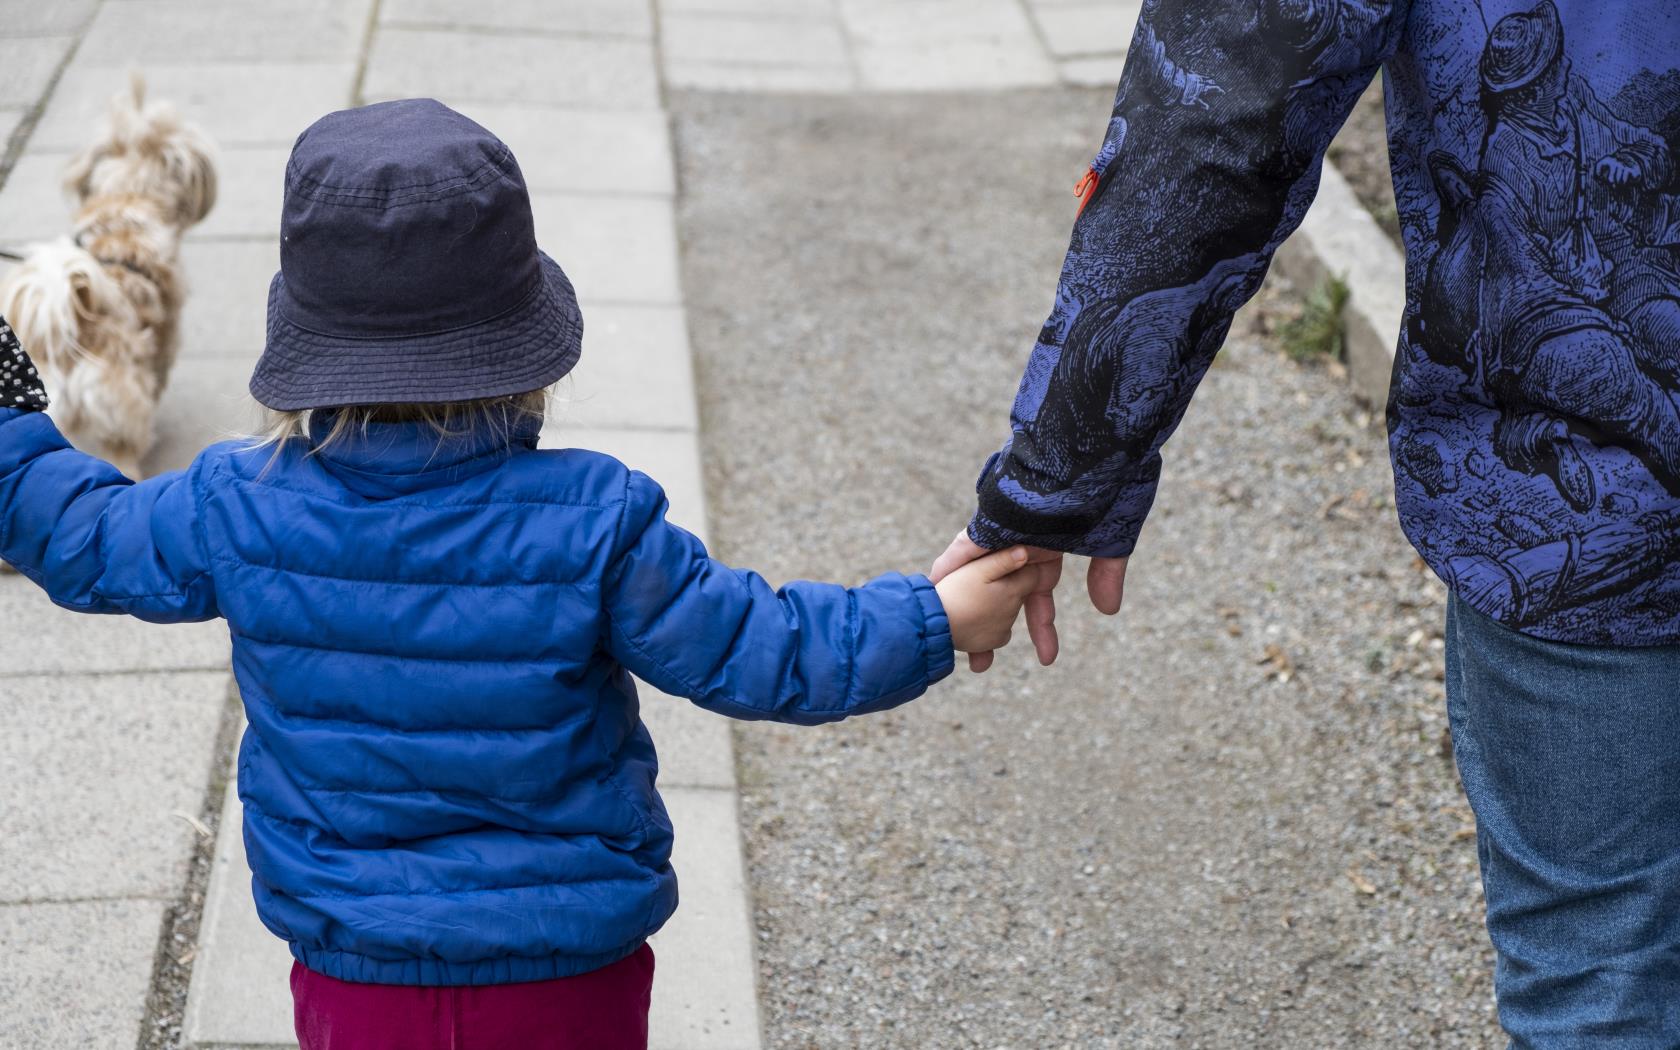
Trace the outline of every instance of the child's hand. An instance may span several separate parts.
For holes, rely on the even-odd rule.
[[[954,648],[964,652],[985,652],[1004,647],[1009,641],[1012,627],[1028,595],[1034,591],[1038,576],[1038,566],[1028,564],[1028,550],[1018,546],[992,553],[968,563],[941,579],[936,588],[948,618]]]

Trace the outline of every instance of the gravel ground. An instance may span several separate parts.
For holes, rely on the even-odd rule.
[[[817,730],[743,724],[737,732],[766,1024],[772,1048],[1487,1047],[1497,1043],[1469,817],[1444,742],[1439,632],[1443,591],[1408,548],[1394,522],[1383,434],[1328,368],[1295,365],[1264,346],[1265,316],[1245,316],[1167,452],[1168,478],[1134,561],[1125,611],[1106,621],[1064,590],[1062,661],[1042,671],[1021,639],[986,677],[966,673],[898,712]],[[1058,92],[839,99],[677,96],[685,275],[700,378],[712,530],[718,555],[771,577],[861,580],[883,570],[924,567],[967,518],[975,470],[1003,435],[1013,386],[1048,307],[1072,212],[1071,188],[1106,123],[1107,93]]]

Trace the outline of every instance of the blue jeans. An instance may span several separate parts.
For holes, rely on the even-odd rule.
[[[1484,617],[1453,597],[1445,631],[1449,720],[1459,771],[1474,813],[1489,933],[1497,954],[1495,981],[1501,1022],[1517,1050],[1680,1048],[1680,646],[1636,649],[1567,645],[1530,638]]]

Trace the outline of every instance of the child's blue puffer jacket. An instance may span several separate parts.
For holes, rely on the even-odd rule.
[[[583,451],[537,451],[535,423],[502,434],[488,424],[442,442],[424,425],[380,424],[311,456],[300,439],[273,450],[223,443],[202,453],[188,470],[131,484],[108,465],[69,449],[45,413],[0,410],[0,555],[72,610],[125,613],[160,622],[226,618],[249,724],[237,769],[260,917],[311,970],[354,982],[449,985],[531,981],[587,972],[630,954],[676,907],[671,826],[654,787],[656,763],[630,674],[731,717],[817,723],[902,704],[951,671],[954,656],[941,602],[925,578],[887,575],[857,589],[797,582],[776,593],[758,576],[710,561],[698,539],[664,521],[666,502],[657,484],[606,456]]]

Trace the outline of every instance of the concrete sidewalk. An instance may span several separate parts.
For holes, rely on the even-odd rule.
[[[69,218],[58,176],[134,65],[144,70],[154,97],[170,99],[221,143],[221,201],[183,249],[191,290],[180,359],[163,402],[152,471],[182,467],[203,444],[249,430],[257,420],[243,388],[261,346],[266,283],[277,266],[281,174],[291,139],[319,114],[354,103],[432,94],[501,133],[519,156],[533,191],[540,238],[573,275],[589,319],[588,351],[546,440],[603,449],[658,477],[672,497],[674,519],[706,535],[699,438],[673,202],[677,191],[664,100],[667,86],[724,91],[986,90],[1116,81],[1137,0],[274,0],[260,5],[182,0],[0,0],[0,129],[12,135],[0,205],[0,246],[62,235]],[[0,948],[18,963],[0,996],[0,1047],[290,1046],[285,949],[255,922],[240,845],[237,797],[222,786],[238,716],[221,625],[163,628],[54,610],[20,577],[0,577],[0,617],[34,626],[28,650],[0,658],[0,791]],[[739,847],[735,773],[727,724],[651,693],[643,705],[665,761],[661,784],[678,829],[684,906],[660,939],[654,1046],[676,1050],[748,1050],[760,1045],[750,915]],[[218,825],[198,944],[174,942],[182,913],[194,912],[205,827]],[[163,975],[191,970],[192,990],[183,1029]]]
[[[496,129],[520,155],[532,188],[541,241],[566,262],[589,315],[589,349],[546,440],[602,448],[664,480],[676,521],[705,534],[696,422],[672,214],[674,183],[649,14],[609,26],[612,38],[580,40],[544,33],[460,32],[446,26],[458,5],[362,1],[284,0],[261,7],[113,0],[43,26],[67,62],[0,197],[0,238],[13,245],[62,233],[68,212],[58,196],[58,171],[88,135],[131,62],[143,65],[155,96],[171,98],[223,145],[221,202],[184,249],[192,291],[180,359],[165,399],[152,470],[179,468],[202,446],[255,423],[243,386],[262,344],[264,292],[277,263],[280,176],[290,141],[316,115],[357,102],[409,95],[436,95]],[[0,612],[41,627],[29,654],[7,654],[0,692],[1,749],[9,804],[0,817],[0,946],[24,962],[22,978],[0,993],[0,1047],[136,1046],[142,1031],[165,914],[181,894],[201,813],[222,818],[198,946],[163,944],[160,950],[191,958],[193,980],[182,1043],[193,1046],[291,1046],[286,949],[256,922],[240,842],[237,796],[205,798],[229,757],[214,747],[230,693],[224,627],[160,628],[55,611],[19,577],[0,579]],[[749,920],[736,826],[734,773],[727,724],[654,693],[644,704],[667,761],[661,787],[682,834],[676,860],[684,875],[685,909],[656,942],[661,962],[654,1017],[657,1046],[748,1050],[759,1045]],[[17,93],[50,83],[52,67]]]

